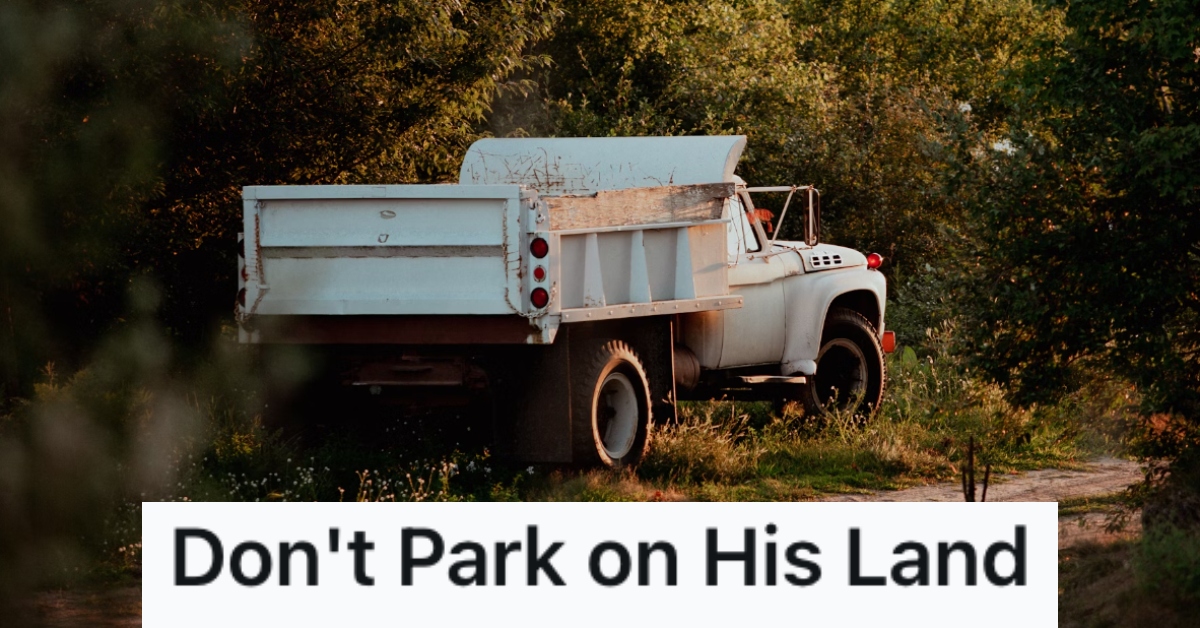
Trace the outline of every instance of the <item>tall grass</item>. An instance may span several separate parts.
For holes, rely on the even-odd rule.
[[[485,447],[429,449],[427,440],[413,439],[414,425],[380,424],[373,437],[335,431],[308,445],[264,426],[252,400],[255,393],[228,383],[237,373],[217,362],[201,372],[193,391],[167,380],[123,379],[120,369],[82,371],[66,381],[50,369],[36,395],[0,419],[0,443],[23,442],[46,449],[45,459],[69,469],[77,461],[60,454],[65,451],[109,458],[104,479],[47,467],[44,491],[97,504],[91,511],[109,514],[87,519],[86,546],[99,555],[104,570],[129,573],[140,564],[140,503],[146,500],[345,500],[779,500],[812,499],[823,493],[885,489],[949,479],[957,474],[969,439],[977,443],[978,465],[991,464],[995,472],[1050,466],[1072,466],[1094,454],[1115,452],[1136,399],[1125,384],[1100,378],[1055,405],[1021,409],[1006,402],[1001,385],[982,382],[959,364],[943,340],[953,329],[931,332],[923,355],[908,347],[888,358],[889,383],[883,405],[872,419],[836,413],[817,422],[793,405],[777,416],[769,403],[703,402],[681,403],[678,422],[654,427],[651,450],[637,471],[587,471],[521,465],[495,460]],[[80,493],[78,488],[103,479],[105,490]],[[72,420],[79,412],[91,417],[91,423]],[[163,431],[172,425],[187,427],[169,434]],[[72,482],[74,487],[50,486],[56,482]],[[30,503],[38,503],[36,490],[31,488]]]
[[[1094,455],[1120,452],[1122,428],[1134,417],[1136,400],[1133,388],[1119,381],[1098,378],[1054,405],[1020,408],[1006,401],[1002,386],[975,378],[948,349],[952,326],[930,331],[925,356],[908,347],[888,358],[889,383],[882,408],[869,420],[839,412],[816,421],[792,405],[780,416],[772,416],[769,404],[722,402],[681,404],[680,423],[659,428],[652,449],[638,476],[694,497],[707,499],[802,498],[820,492],[894,488],[956,476],[970,442],[974,442],[978,466],[991,465],[996,473],[1053,466],[1071,467]]]

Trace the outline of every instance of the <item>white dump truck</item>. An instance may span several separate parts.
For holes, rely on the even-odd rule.
[[[362,395],[383,398],[487,399],[473,408],[496,409],[495,436],[497,450],[525,461],[614,466],[634,465],[648,448],[653,424],[674,420],[677,399],[721,398],[801,401],[809,414],[836,409],[869,415],[881,400],[885,381],[884,355],[895,343],[884,327],[885,278],[877,269],[883,258],[819,242],[819,196],[813,186],[748,187],[734,172],[746,142],[744,136],[482,139],[468,149],[457,185],[246,186],[237,314],[242,343],[312,345],[332,356],[337,382]],[[787,198],[777,222],[801,214],[805,241],[776,241],[753,201],[768,193]]]

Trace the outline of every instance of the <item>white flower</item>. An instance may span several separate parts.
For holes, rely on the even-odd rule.
[[[1005,138],[993,143],[991,147],[993,151],[1001,152],[1007,155],[1012,155],[1017,151],[1009,139]]]
[[[958,110],[962,113],[968,113],[972,111],[972,108],[969,102],[963,101],[958,104]]]

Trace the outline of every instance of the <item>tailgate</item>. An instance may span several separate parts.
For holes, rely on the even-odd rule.
[[[510,314],[518,312],[521,291],[519,247],[522,188],[517,185],[391,185],[383,186],[256,186],[244,188],[246,308],[250,314],[290,315]]]

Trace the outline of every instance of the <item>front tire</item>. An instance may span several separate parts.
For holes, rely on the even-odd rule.
[[[574,461],[582,465],[620,468],[636,466],[648,449],[651,420],[651,402],[648,380],[640,360],[628,345],[620,341],[610,341],[599,344],[587,353],[589,357],[573,372],[572,428]]]
[[[873,325],[859,313],[845,308],[832,308],[827,316],[817,360],[817,371],[804,388],[803,400],[807,414],[820,417],[833,413],[847,413],[869,419],[877,410],[882,400],[886,377],[884,354]]]

